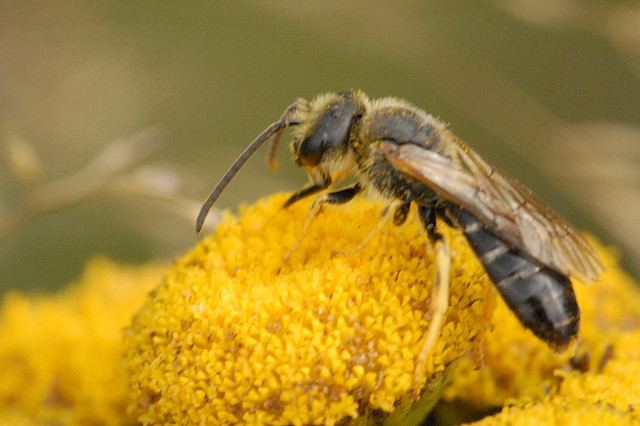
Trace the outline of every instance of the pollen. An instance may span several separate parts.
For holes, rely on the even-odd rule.
[[[359,245],[380,220],[383,204],[361,198],[343,206],[328,206],[314,220],[299,246],[284,260],[299,237],[311,203],[303,201],[283,210],[287,194],[278,194],[241,209],[239,216],[227,215],[215,232],[173,264],[125,333],[126,346],[125,364],[131,383],[131,412],[142,424],[334,424],[383,416],[413,400],[422,391],[422,401],[436,401],[443,379],[462,355],[476,351],[491,313],[495,291],[461,234],[447,228],[440,229],[449,235],[452,257],[450,306],[440,335],[418,386],[412,380],[421,343],[430,320],[430,296],[435,275],[433,254],[419,220],[412,214],[404,226],[387,225],[357,252],[341,253]]]

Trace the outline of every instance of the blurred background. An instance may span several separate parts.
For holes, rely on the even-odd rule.
[[[127,262],[174,258],[198,240],[192,228],[199,205],[239,152],[296,97],[311,97],[323,92],[360,88],[373,97],[400,96],[451,124],[454,131],[495,165],[529,185],[538,195],[580,227],[619,247],[630,270],[638,274],[640,261],[640,1],[571,0],[444,0],[389,2],[342,1],[134,2],[56,1],[0,1],[0,293],[10,288],[54,290],[78,276],[86,259],[100,253]],[[275,191],[298,189],[307,179],[292,163],[286,149],[281,150],[279,173],[270,173],[265,166],[266,149],[254,157],[228,188],[218,206],[229,208]]]

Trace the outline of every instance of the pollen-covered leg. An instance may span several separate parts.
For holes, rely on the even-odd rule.
[[[414,374],[414,385],[417,390],[421,387],[421,383],[426,369],[426,363],[433,350],[443,324],[449,304],[450,261],[449,245],[445,238],[441,238],[434,243],[434,247],[436,256],[436,276],[432,293],[431,306],[431,320],[420,350],[416,363],[416,368]]]
[[[310,209],[306,220],[300,235],[294,244],[284,257],[285,261],[288,261],[293,252],[295,252],[300,245],[310,226],[313,220],[321,210],[322,206],[325,204],[343,204],[353,199],[362,189],[360,184],[356,184],[351,187],[328,193],[317,198],[313,203]]]
[[[427,365],[427,361],[433,350],[441,331],[449,304],[450,264],[451,260],[449,246],[446,236],[435,231],[435,212],[434,207],[427,208],[420,206],[420,215],[427,232],[435,253],[435,278],[432,293],[430,310],[431,316],[431,320],[423,341],[420,351],[416,360],[416,367],[414,373],[414,391],[419,392],[422,386]]]
[[[355,246],[347,249],[337,250],[333,251],[333,255],[347,255],[355,253],[363,249],[384,227],[387,224],[393,219],[396,221],[396,217],[403,213],[398,213],[399,210],[403,209],[404,203],[399,200],[395,200],[383,210],[381,218],[374,229],[369,232],[362,241]]]

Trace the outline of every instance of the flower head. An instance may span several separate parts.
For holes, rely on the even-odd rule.
[[[238,218],[228,215],[215,232],[171,267],[162,283],[135,318],[127,333],[126,365],[132,380],[133,411],[143,423],[207,423],[330,424],[394,411],[399,406],[405,407],[415,389],[413,375],[420,344],[429,322],[431,287],[435,272],[425,233],[418,221],[410,219],[403,227],[386,226],[363,249],[348,255],[335,252],[357,246],[378,223],[383,205],[360,199],[346,206],[326,208],[314,221],[303,241],[287,262],[283,259],[298,237],[310,206],[306,201],[282,210],[286,195],[276,195],[243,209]],[[488,299],[494,298],[490,282],[460,234],[451,230],[452,272],[450,305],[441,335],[427,364],[424,380],[433,394],[449,366],[475,346],[486,325]]]
[[[554,371],[559,383],[547,390],[547,394],[536,398],[522,398],[512,401],[497,415],[488,417],[474,424],[485,426],[518,424],[527,425],[551,424],[602,425],[619,425],[640,424],[640,415],[637,410],[640,403],[640,384],[637,379],[640,375],[640,352],[637,345],[640,340],[640,329],[610,336],[607,340],[616,353],[609,352],[607,361],[601,359],[594,371],[562,370]]]
[[[126,423],[129,419],[125,410],[128,402],[127,382],[121,366],[122,347],[121,330],[130,320],[131,315],[141,304],[147,291],[157,284],[162,270],[157,264],[139,267],[126,267],[98,257],[90,262],[78,283],[53,296],[28,296],[17,293],[6,294],[0,309],[0,424],[95,424],[112,425]]]
[[[512,425],[527,426],[554,425],[599,426],[603,425],[614,426],[624,426],[640,424],[640,417],[631,410],[621,410],[604,403],[592,403],[580,400],[559,401],[554,400],[546,402],[530,402],[523,405],[507,406],[500,414],[488,417],[472,425],[477,426],[507,426]]]

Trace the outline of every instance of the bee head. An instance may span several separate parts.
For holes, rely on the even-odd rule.
[[[350,168],[353,161],[350,148],[350,142],[355,126],[366,111],[369,102],[363,92],[351,91],[337,94],[333,93],[322,95],[311,101],[302,124],[294,129],[293,139],[290,147],[294,161],[300,166],[305,168],[313,181],[320,183],[329,179],[334,182]]]
[[[311,101],[298,99],[288,107],[279,119],[268,127],[250,143],[226,172],[212,191],[200,210],[196,223],[196,231],[200,231],[209,211],[231,180],[260,146],[271,141],[271,148],[268,159],[271,167],[276,168],[276,151],[285,128],[293,127],[294,133],[291,149],[295,162],[304,168],[313,182],[320,184],[340,181],[353,168],[353,158],[350,142],[355,125],[369,108],[369,102],[363,92],[355,91],[338,93],[319,96]]]

